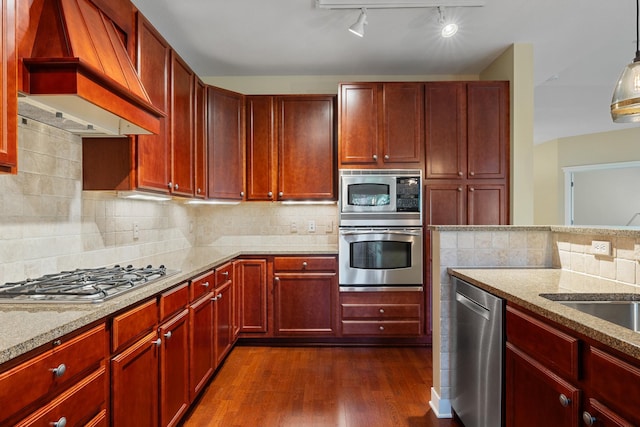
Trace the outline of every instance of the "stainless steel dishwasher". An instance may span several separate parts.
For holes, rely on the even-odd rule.
[[[452,408],[466,427],[499,427],[503,425],[503,409],[502,404],[503,388],[504,306],[504,300],[454,277],[454,293],[451,360],[452,378]]]

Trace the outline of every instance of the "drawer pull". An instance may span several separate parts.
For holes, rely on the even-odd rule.
[[[588,426],[592,426],[595,424],[596,420],[596,418],[592,416],[589,412],[585,411],[583,413],[583,422]]]
[[[202,286],[207,287],[205,288],[209,287],[209,283],[208,281],[203,283],[202,282]]]
[[[61,417],[58,421],[49,423],[54,427],[65,427],[67,423],[67,421],[65,417]]]
[[[169,331],[163,335],[168,339],[170,339],[172,335],[172,333],[173,332]]]
[[[161,346],[162,342],[161,338],[157,338],[159,339],[152,341],[152,344],[156,345],[157,347]]]
[[[571,403],[571,399],[569,399],[566,395],[562,394],[560,394],[559,399],[560,404],[564,407],[568,407]]]
[[[61,340],[57,339],[53,341],[53,346],[56,347],[61,345],[62,344]]]
[[[223,271],[225,272],[220,273],[227,278],[228,278],[229,274],[229,272],[227,271]]]
[[[306,261],[305,260],[302,264],[302,268],[305,269],[308,265]]]
[[[379,326],[379,330],[382,331],[384,331],[385,327],[384,329],[384,326]]]
[[[56,378],[62,377],[66,371],[66,365],[64,364],[60,364],[58,367],[50,369],[51,373],[52,371],[54,375]]]
[[[382,308],[380,308],[379,311],[379,313],[384,314],[385,312],[386,311]]]

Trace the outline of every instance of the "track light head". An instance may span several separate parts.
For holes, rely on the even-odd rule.
[[[366,9],[362,8],[359,16],[357,20],[354,24],[349,27],[349,31],[356,35],[360,37],[364,37],[364,26],[368,24],[367,19]]]
[[[444,38],[449,38],[453,36],[457,33],[458,29],[458,25],[453,22],[448,22],[444,14],[443,6],[438,6],[438,10],[439,16],[438,22],[442,25],[441,32],[441,36]]]

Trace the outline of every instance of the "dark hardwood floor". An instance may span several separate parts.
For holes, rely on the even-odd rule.
[[[298,427],[323,427],[327,426],[354,427],[463,427],[459,423],[446,419],[437,419],[429,406],[430,390],[432,383],[432,357],[430,348],[314,347],[251,347],[237,346],[229,356],[192,411],[185,419],[184,426],[267,427],[285,426]]]

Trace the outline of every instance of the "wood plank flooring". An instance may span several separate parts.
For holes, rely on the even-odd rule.
[[[430,348],[320,347],[252,347],[236,346],[229,356],[192,411],[185,419],[184,426],[267,427],[329,427],[463,427],[458,422],[446,419],[438,420],[429,406],[430,390],[432,383],[432,357]]]

